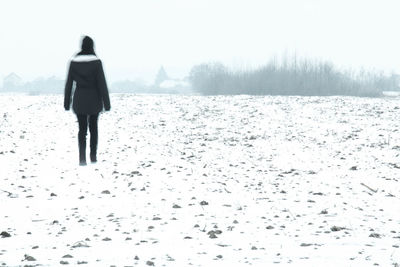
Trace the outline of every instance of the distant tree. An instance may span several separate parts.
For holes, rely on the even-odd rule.
[[[155,81],[155,85],[158,86],[163,82],[166,80],[168,80],[168,76],[163,66],[161,66],[156,76]]]
[[[41,77],[36,79],[33,81],[25,83],[22,87],[24,91],[29,92],[33,94],[42,94],[40,93],[48,94],[59,93],[63,93],[65,84],[65,81],[54,76],[46,78]]]
[[[378,88],[382,88],[386,91],[399,91],[400,89],[399,84],[400,86],[400,75],[398,75],[394,73],[392,73],[391,76],[387,77],[380,76],[379,78],[375,80],[375,86]]]
[[[203,94],[211,95],[216,94],[223,94],[226,87],[224,83],[229,80],[227,78],[228,73],[226,67],[219,63],[210,63],[204,64],[194,66],[191,70],[189,74],[189,80],[194,90]]]

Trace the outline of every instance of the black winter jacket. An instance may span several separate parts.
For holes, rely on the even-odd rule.
[[[110,110],[110,103],[108,90],[101,61],[94,55],[79,55],[71,60],[65,87],[64,100],[64,107],[67,111],[70,109],[73,80],[77,84],[73,96],[73,111],[77,114],[96,114],[103,110],[103,104],[106,111]]]

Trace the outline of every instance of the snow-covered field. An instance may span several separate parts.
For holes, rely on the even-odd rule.
[[[64,264],[86,266],[265,266],[278,265],[284,266],[397,266],[400,262],[400,131],[400,98],[304,97],[279,97],[221,96],[217,97],[158,95],[129,95],[115,94],[111,96],[112,112],[101,114],[99,122],[99,163],[83,167],[78,167],[77,122],[73,113],[63,111],[63,96],[33,96],[2,94],[0,98],[0,266],[52,266]]]

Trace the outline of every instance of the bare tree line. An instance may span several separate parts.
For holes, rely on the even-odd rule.
[[[193,67],[189,75],[189,79],[194,90],[205,95],[233,94],[266,95],[289,95],[318,96],[340,95],[357,96],[369,96],[373,97],[382,95],[382,91],[388,91],[399,90],[397,75],[386,76],[382,73],[374,71],[341,71],[334,67],[332,63],[323,61],[315,61],[304,59],[299,59],[294,56],[289,60],[285,58],[279,62],[274,59],[264,66],[251,70],[231,70],[220,63],[210,63],[198,65]]]

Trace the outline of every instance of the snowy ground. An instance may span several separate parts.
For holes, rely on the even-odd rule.
[[[99,163],[83,167],[78,167],[77,122],[73,113],[63,111],[63,96],[31,96],[2,94],[0,116],[0,266],[53,266],[61,264],[88,266],[266,266],[277,264],[284,266],[397,266],[400,262],[400,131],[399,98],[306,97],[255,97],[243,96],[227,97],[123,95],[117,94],[111,96],[112,111],[100,115]]]

